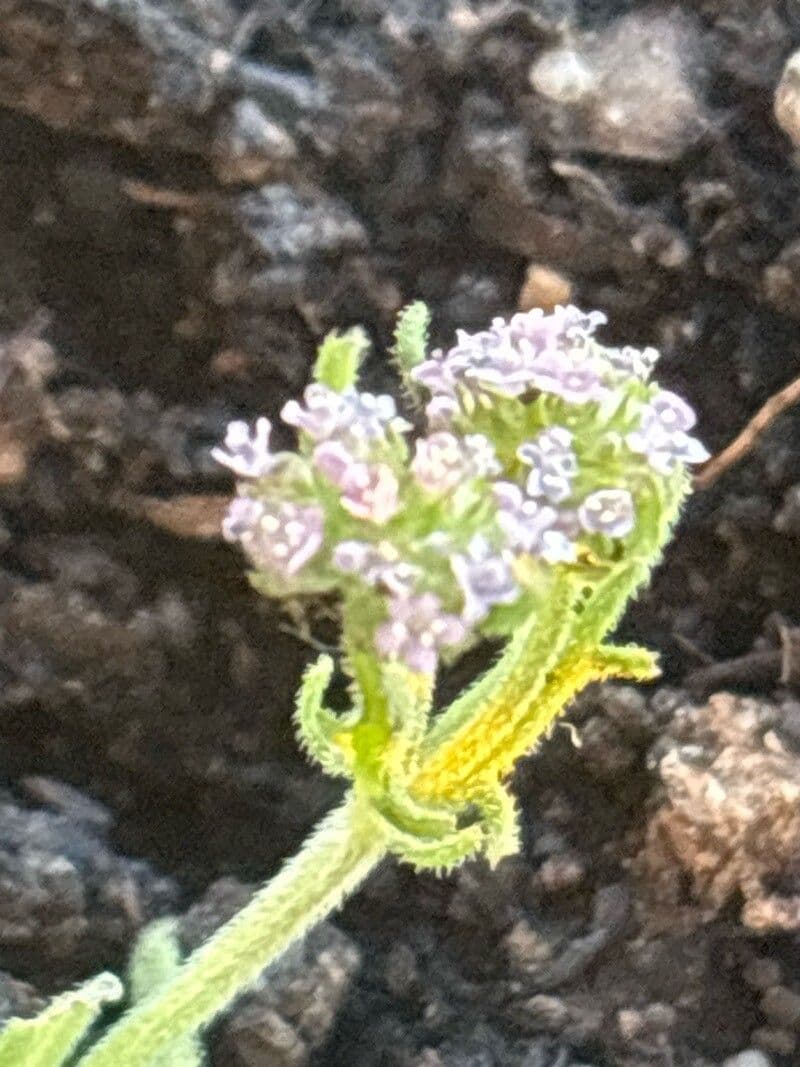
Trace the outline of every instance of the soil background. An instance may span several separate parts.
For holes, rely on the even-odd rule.
[[[106,967],[120,971],[138,927],[158,914],[179,913],[187,949],[199,943],[297,844],[338,792],[299,755],[289,720],[297,678],[312,656],[306,613],[285,614],[250,591],[239,556],[217,536],[221,501],[232,485],[208,454],[231,418],[275,414],[306,383],[316,343],[328,329],[362,323],[375,343],[366,367],[367,387],[398,392],[384,354],[396,310],[415,297],[431,303],[437,343],[516,309],[568,301],[607,312],[610,343],[655,344],[663,353],[658,377],[695,405],[706,445],[720,449],[772,393],[800,374],[800,167],[773,108],[785,63],[800,43],[800,8],[791,0],[537,0],[0,0],[0,969],[0,1015],[33,1011],[43,997]],[[478,862],[441,881],[386,863],[342,913],[316,931],[215,1029],[209,1045],[216,1067],[765,1067],[800,1062],[800,435],[800,412],[784,414],[745,461],[691,500],[662,568],[623,624],[624,634],[660,650],[665,676],[649,691],[611,685],[590,691],[513,783],[525,815],[525,850],[492,872]],[[442,680],[444,698],[486,662],[477,654]],[[332,638],[323,610],[310,612],[314,637]],[[783,125],[791,128],[793,83],[784,82]]]

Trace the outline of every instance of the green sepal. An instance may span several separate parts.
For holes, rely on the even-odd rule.
[[[472,798],[481,815],[481,823],[485,836],[483,851],[490,866],[494,867],[504,858],[520,851],[521,831],[519,813],[515,798],[500,782],[496,786]]]
[[[122,983],[112,973],[101,973],[76,990],[58,997],[34,1019],[12,1018],[0,1032],[0,1067],[60,1067],[65,1064],[98,1017],[104,1005],[118,1001],[123,995]]]
[[[598,658],[602,664],[606,666],[610,677],[624,678],[641,682],[653,681],[661,675],[657,655],[648,649],[633,645],[619,646],[603,645],[598,648]]]
[[[305,751],[329,774],[339,777],[350,777],[350,770],[342,750],[336,742],[337,735],[343,734],[349,724],[344,718],[337,715],[324,705],[324,697],[332,676],[334,665],[333,659],[327,655],[321,655],[304,673],[296,699],[295,722],[300,743]]]
[[[479,821],[463,828],[454,829],[437,837],[425,839],[391,825],[387,827],[387,848],[402,860],[411,864],[418,870],[432,870],[438,873],[445,873],[481,851],[485,838],[483,829]]]
[[[335,332],[329,333],[318,348],[316,360],[313,371],[314,380],[339,393],[356,384],[361,361],[369,345],[369,340],[364,330],[359,327],[354,327],[342,334]]]
[[[426,805],[416,800],[401,786],[393,782],[391,787],[370,797],[372,808],[384,823],[388,833],[400,835],[403,839],[413,838],[423,843],[433,841],[449,835],[457,829],[456,813],[445,806]]]

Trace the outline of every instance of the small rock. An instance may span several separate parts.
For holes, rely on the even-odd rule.
[[[581,885],[586,876],[586,866],[579,856],[562,853],[546,859],[539,868],[534,882],[550,895],[572,891]]]
[[[629,1041],[645,1038],[651,1039],[660,1035],[669,1030],[675,1025],[677,1018],[676,1010],[670,1005],[661,1003],[652,1003],[641,1010],[637,1009],[622,1009],[617,1014],[617,1024],[621,1035]]]
[[[780,1027],[796,1028],[800,1022],[800,995],[781,985],[775,985],[765,991],[761,1000],[761,1009],[771,1022]]]
[[[255,185],[286,171],[288,165],[296,160],[298,152],[296,143],[287,131],[268,117],[255,101],[243,97],[232,106],[230,113],[222,123],[215,147],[215,171],[220,180],[227,184],[243,182]]]
[[[796,51],[790,57],[785,65],[781,79],[776,90],[774,108],[776,118],[779,124],[788,135],[796,146],[800,146],[800,51]]]
[[[792,536],[800,536],[800,485],[794,485],[786,491],[781,509],[774,518],[774,526],[780,533]]]
[[[789,1056],[795,1051],[797,1040],[796,1034],[784,1029],[778,1028],[762,1027],[753,1031],[751,1037],[753,1044],[767,1052],[773,1052],[778,1055]]]
[[[664,162],[678,159],[706,130],[709,117],[699,92],[704,66],[699,43],[703,36],[695,21],[675,9],[664,14],[634,12],[616,20],[597,34],[575,35],[569,43],[546,51],[537,58],[529,73],[530,84],[539,97],[540,108],[534,103],[534,120],[543,120],[554,147],[559,150],[589,150],[616,156]]]
[[[529,999],[522,1007],[525,1013],[527,1026],[532,1030],[540,1030],[550,1033],[558,1033],[562,1031],[570,1020],[570,1012],[564,1001],[558,997],[543,994],[539,994]]]
[[[720,1067],[772,1067],[772,1061],[764,1052],[754,1049],[747,1049],[725,1059]]]
[[[764,958],[755,958],[747,964],[742,973],[743,980],[752,988],[762,990],[780,984],[782,969],[780,963],[776,960]]]
[[[549,961],[552,957],[552,949],[546,938],[535,931],[526,920],[519,920],[504,938],[504,947],[512,964],[517,970],[524,971],[536,969],[540,965]]]
[[[519,311],[526,312],[535,308],[541,308],[550,313],[556,306],[569,304],[572,298],[572,283],[561,273],[544,265],[533,263],[527,269],[526,276],[519,294],[517,305]]]

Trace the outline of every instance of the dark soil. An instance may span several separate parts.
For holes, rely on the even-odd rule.
[[[696,405],[707,445],[721,448],[774,391],[800,375],[800,169],[772,108],[785,60],[800,44],[800,15],[792,0],[690,0],[669,4],[608,0],[0,0],[0,969],[0,1013],[33,1010],[41,997],[106,967],[120,969],[137,927],[156,914],[183,909],[186,947],[196,945],[298,842],[338,793],[300,757],[289,722],[296,680],[313,653],[300,626],[249,590],[238,555],[218,539],[219,500],[231,483],[208,455],[231,416],[273,415],[306,381],[315,344],[328,329],[362,322],[375,341],[365,374],[371,387],[396,388],[382,355],[397,308],[416,296],[432,304],[437,341],[519,307],[559,298],[608,312],[608,339],[661,348],[660,378]],[[221,1067],[578,1067],[756,1067],[795,1063],[800,1032],[800,643],[800,412],[782,416],[745,461],[693,500],[652,587],[629,612],[623,631],[662,652],[664,682],[647,693],[613,685],[590,693],[515,780],[527,827],[524,853],[493,872],[476,862],[442,882],[387,863],[333,923],[325,924],[216,1030],[213,1062]],[[443,685],[455,689],[479,663],[459,666]]]

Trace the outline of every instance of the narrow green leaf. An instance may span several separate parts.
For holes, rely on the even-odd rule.
[[[361,361],[369,345],[369,340],[364,330],[360,327],[354,327],[342,334],[334,332],[328,334],[319,347],[313,373],[314,379],[339,393],[355,385]]]
[[[131,954],[128,967],[128,993],[132,1002],[138,1002],[171,979],[178,971],[181,961],[181,954],[177,936],[177,925],[174,919],[164,919],[150,923],[140,932]]]
[[[399,312],[394,335],[395,343],[392,351],[395,362],[407,385],[410,384],[408,376],[411,370],[426,359],[427,351],[428,332],[430,323],[430,311],[422,301],[415,301]]]
[[[84,984],[78,990],[59,996],[41,1013],[33,1019],[11,1019],[0,1032],[0,1067],[62,1067],[99,1015],[103,1005],[119,1000],[124,992],[120,982],[112,973],[102,973]]]
[[[153,922],[141,931],[131,955],[128,974],[128,988],[130,999],[133,1005],[145,1000],[158,990],[168,985],[181,971],[182,956],[177,931],[177,923],[170,918]],[[200,1067],[205,1061],[202,1045],[198,1036],[190,1034],[182,1037],[147,1063],[147,1067]]]

